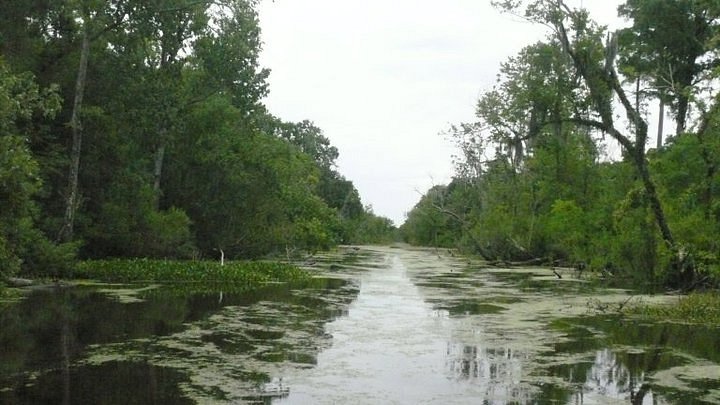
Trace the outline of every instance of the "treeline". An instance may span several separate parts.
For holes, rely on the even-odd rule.
[[[287,123],[268,112],[261,101],[268,91],[268,71],[257,65],[261,44],[255,0],[193,1],[189,0],[47,1],[0,1],[0,276],[25,272],[60,274],[77,258],[130,257],[161,257],[166,258],[219,257],[221,250],[227,257],[246,258],[328,248],[339,243],[375,242],[393,233],[393,224],[364,207],[353,184],[334,169],[338,151],[312,122]]]
[[[478,99],[477,122],[459,125],[449,130],[449,137],[457,144],[456,173],[451,184],[432,187],[413,208],[401,230],[406,241],[417,244],[463,248],[491,260],[520,261],[538,259],[545,262],[577,265],[617,276],[633,276],[675,286],[692,287],[720,282],[720,94],[717,87],[720,74],[720,7],[717,2],[629,0],[619,8],[619,15],[629,20],[630,27],[613,33],[594,23],[584,10],[571,9],[561,1],[544,0],[528,2],[497,2],[497,6],[553,29],[547,41],[528,46],[502,65],[497,84]],[[659,104],[660,134],[663,130],[663,109],[667,107],[675,119],[675,135],[649,146],[649,119]],[[607,148],[620,148],[616,154]]]

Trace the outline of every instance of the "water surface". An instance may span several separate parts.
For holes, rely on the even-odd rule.
[[[20,303],[5,308],[0,315],[0,403],[16,404],[33,403],[242,403],[318,404],[328,403],[389,404],[542,403],[573,404],[635,403],[640,404],[687,403],[720,403],[720,332],[718,328],[660,323],[644,323],[617,315],[613,309],[628,301],[670,303],[678,297],[640,295],[628,290],[603,288],[567,273],[561,280],[543,268],[509,269],[486,268],[435,250],[366,247],[345,249],[304,263],[317,277],[310,282],[298,284],[273,284],[247,294],[196,294],[183,289],[154,286],[93,286],[36,290]]]

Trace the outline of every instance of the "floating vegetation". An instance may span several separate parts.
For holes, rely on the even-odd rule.
[[[693,293],[686,296],[682,296],[672,305],[651,305],[641,304],[627,307],[627,313],[641,316],[656,321],[664,321],[686,323],[716,325],[720,326],[720,293],[714,292],[707,292],[705,293]]]
[[[21,296],[19,292],[15,289],[6,288],[0,284],[0,309],[13,303],[18,301]]]
[[[78,264],[73,277],[95,279],[107,282],[114,282],[133,283],[137,282],[150,283],[186,283],[195,284],[210,291],[221,289],[227,289],[230,285],[234,289],[251,288],[269,282],[303,281],[310,278],[309,273],[295,266],[283,263],[256,261],[243,261],[229,262],[222,265],[216,262],[206,261],[184,261],[137,259],[115,259],[111,260],[96,260],[86,261]]]

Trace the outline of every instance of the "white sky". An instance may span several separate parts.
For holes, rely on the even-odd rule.
[[[390,218],[399,226],[423,193],[434,184],[446,184],[452,176],[452,144],[439,134],[453,124],[474,121],[475,105],[480,93],[493,87],[501,62],[518,53],[521,48],[544,38],[546,29],[500,13],[490,6],[490,0],[264,0],[259,7],[263,43],[260,65],[271,69],[270,93],[265,102],[270,112],[286,121],[312,120],[339,150],[338,171],[355,184],[364,203],[372,205],[375,213]],[[595,20],[613,26],[617,25],[616,9],[621,0],[568,0],[569,5],[585,5]]]

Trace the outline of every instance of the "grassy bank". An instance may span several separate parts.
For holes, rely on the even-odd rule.
[[[249,261],[228,262],[223,265],[217,262],[203,261],[183,261],[140,259],[114,259],[85,261],[78,264],[72,277],[76,278],[91,279],[106,282],[121,282],[125,283],[142,282],[162,283],[229,284],[235,287],[252,287],[268,282],[302,281],[311,277],[307,272],[289,264],[271,262]]]
[[[661,321],[685,323],[711,324],[720,326],[720,292],[704,292],[702,293],[695,293],[685,296],[679,297],[676,303],[672,305],[656,306],[646,305],[642,304],[629,307],[626,311],[629,314],[636,315],[656,321]]]

